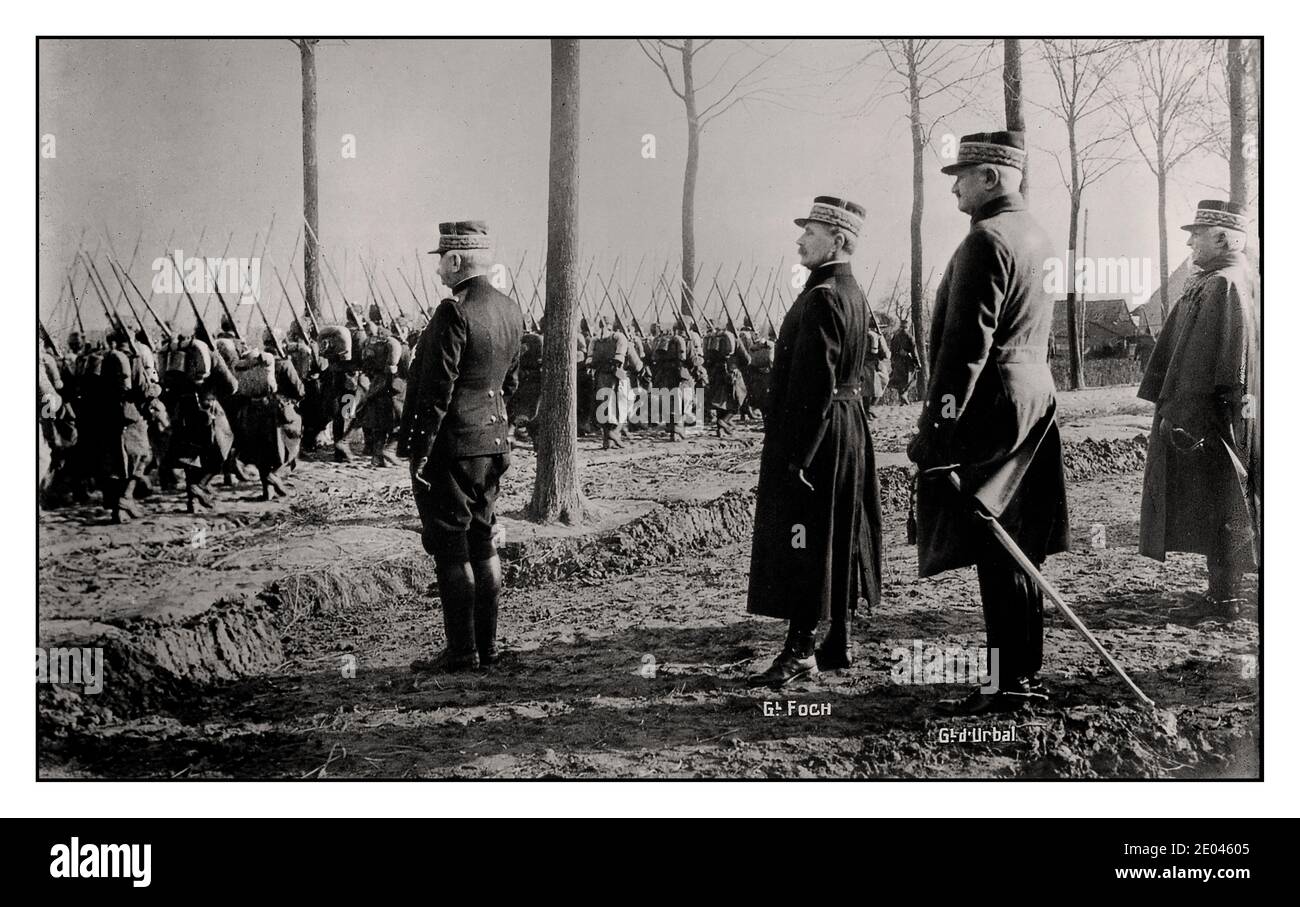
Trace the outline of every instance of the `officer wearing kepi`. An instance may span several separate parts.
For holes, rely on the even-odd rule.
[[[1210,616],[1232,620],[1253,604],[1243,574],[1257,570],[1257,524],[1262,487],[1258,286],[1245,253],[1247,219],[1244,207],[1232,202],[1207,200],[1200,202],[1192,224],[1184,225],[1197,272],[1188,280],[1156,343],[1137,395],[1157,406],[1147,457],[1141,516],[1140,553],[1162,561],[1170,550],[1205,554],[1210,581],[1205,600]]]
[[[453,296],[442,301],[420,339],[411,367],[398,455],[409,456],[413,490],[421,522],[423,546],[435,561],[447,646],[437,658],[415,660],[411,670],[447,672],[471,670],[497,661],[496,626],[502,572],[495,545],[495,503],[501,477],[511,465],[507,402],[517,388],[523,318],[517,304],[491,285],[492,241],[485,221],[440,223],[438,273],[444,285],[452,288]]]
[[[930,385],[908,456],[923,470],[917,488],[918,560],[922,578],[973,564],[977,569],[992,672],[994,651],[998,659],[996,692],[977,690],[950,708],[963,715],[1014,708],[1047,695],[1037,675],[1042,665],[1043,593],[1000,545],[976,507],[997,519],[1032,563],[1040,566],[1048,555],[1069,550],[1069,534],[1061,441],[1056,421],[1055,385],[1046,357],[1054,310],[1042,276],[1053,250],[1046,234],[1030,215],[1019,191],[1026,159],[1022,132],[991,132],[963,136],[956,163],[942,169],[953,177],[958,209],[970,217],[970,228],[947,266],[937,291],[929,337]],[[963,489],[958,493],[948,476],[953,466]]]
[[[768,669],[750,679],[751,685],[778,688],[824,671],[851,667],[850,626],[860,598],[872,606],[880,602],[881,518],[879,488],[862,387],[870,376],[867,361],[871,312],[849,262],[864,224],[865,208],[840,197],[816,196],[809,215],[793,222],[804,231],[796,243],[802,265],[811,271],[804,288],[784,318],[773,357],[770,396],[756,498],[747,611],[789,621],[784,647]],[[818,624],[828,619],[830,627],[820,646],[813,647]]]

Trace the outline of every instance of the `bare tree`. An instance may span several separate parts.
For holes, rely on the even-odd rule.
[[[1004,101],[1006,130],[1024,132],[1026,126],[1023,111],[1022,75],[1022,59],[1020,39],[1007,37],[1004,41],[1003,73]],[[1027,161],[1023,171],[1021,186],[1021,195],[1027,197],[1029,185],[1028,165]]]
[[[309,227],[304,245],[304,275],[305,303],[315,315],[320,315],[320,308],[317,294],[320,280],[318,258],[319,223],[317,141],[316,136],[317,114],[315,51],[319,38],[291,39],[300,51],[302,79],[302,130],[304,203],[304,217]]]
[[[575,39],[551,40],[551,114],[546,291],[543,318],[544,345],[538,425],[536,478],[528,513],[531,519],[543,522],[562,521],[577,525],[583,519],[585,507],[578,478],[576,440],[576,336],[578,303],[577,270],[579,180],[579,99],[580,75],[579,42]]]
[[[779,56],[784,47],[773,54],[759,54],[758,61],[739,69],[731,66],[732,61],[750,45],[742,45],[720,60],[711,75],[701,78],[697,68],[702,65],[701,54],[715,39],[704,40],[697,44],[695,39],[686,38],[678,40],[659,39],[651,40],[638,39],[638,47],[664,76],[670,89],[684,104],[687,122],[687,156],[684,174],[682,200],[682,315],[689,317],[694,315],[694,284],[697,270],[695,248],[695,197],[700,157],[701,135],[711,122],[738,104],[765,99],[770,92],[759,72],[772,60]],[[728,87],[709,102],[701,96],[729,70],[734,74],[726,82]]]
[[[1134,78],[1132,88],[1125,91],[1122,103],[1116,105],[1135,146],[1157,180],[1159,253],[1159,289],[1162,318],[1167,318],[1170,303],[1167,286],[1169,272],[1167,214],[1167,185],[1170,174],[1179,163],[1212,141],[1198,126],[1197,108],[1204,104],[1203,81],[1205,55],[1193,40],[1151,40],[1135,45],[1130,60]]]
[[[923,264],[921,231],[924,203],[924,176],[925,154],[937,124],[968,103],[979,79],[989,71],[988,58],[992,44],[971,45],[945,40],[894,39],[877,41],[878,49],[863,62],[878,54],[885,62],[887,94],[899,96],[907,103],[912,147],[913,177],[913,199],[910,228],[911,250],[910,293],[913,330],[919,364],[917,389],[922,394],[928,386],[927,326],[922,278]],[[923,111],[927,103],[944,96],[956,101],[953,111],[939,116],[927,116]]]
[[[1069,163],[1068,174],[1059,154],[1054,154],[1062,182],[1070,195],[1066,273],[1069,281],[1067,288],[1067,334],[1070,387],[1076,389],[1085,386],[1083,363],[1083,314],[1075,279],[1079,219],[1084,191],[1125,160],[1117,153],[1125,128],[1110,117],[1117,97],[1111,85],[1112,78],[1123,62],[1122,46],[1114,42],[1072,39],[1063,41],[1043,40],[1042,53],[1056,89],[1056,99],[1052,105],[1037,105],[1060,121],[1066,129]]]
[[[1258,116],[1257,94],[1253,98],[1247,90],[1246,80],[1250,77],[1256,42],[1233,39],[1206,39],[1202,44],[1207,56],[1223,65],[1206,66],[1205,94],[1207,101],[1196,109],[1195,116],[1207,147],[1225,161],[1228,167],[1227,192],[1230,200],[1252,209],[1257,203],[1258,182],[1257,159]],[[1214,191],[1224,192],[1223,185],[1212,185]]]

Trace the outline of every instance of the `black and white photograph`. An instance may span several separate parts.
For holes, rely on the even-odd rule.
[[[747,35],[734,33],[575,35],[36,37],[36,596],[6,603],[36,613],[35,777],[39,787],[71,782],[412,781],[741,781],[756,792],[782,781],[1062,782],[1263,780],[1263,36],[1100,35],[871,36],[867,20],[822,36]],[[1231,32],[1231,18],[1180,24]]]

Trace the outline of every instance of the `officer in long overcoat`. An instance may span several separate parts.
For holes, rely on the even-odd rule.
[[[973,692],[957,709],[968,714],[1017,705],[1046,694],[1037,677],[1042,658],[1042,592],[994,539],[977,507],[998,519],[1031,561],[1040,565],[1047,555],[1068,550],[1069,537],[1061,443],[1056,421],[1055,387],[1046,354],[1053,313],[1043,277],[1052,251],[1046,234],[1028,213],[1019,189],[1026,158],[1021,132],[993,132],[963,136],[956,163],[942,169],[954,177],[959,210],[971,216],[970,230],[948,263],[937,291],[929,336],[930,385],[909,455],[924,471],[954,464],[963,489],[956,491],[945,472],[923,472],[917,488],[918,559],[921,577],[975,564],[977,568],[992,669],[996,649],[997,691]]]
[[[805,230],[797,242],[801,262],[810,272],[806,284],[784,319],[774,352],[756,503],[747,611],[790,621],[785,645],[769,669],[753,678],[753,684],[779,688],[792,681],[850,665],[849,623],[860,598],[875,606],[880,596],[880,511],[879,492],[863,388],[870,378],[867,358],[870,309],[848,261],[861,230],[865,212],[861,206],[836,197],[817,196],[808,217],[794,221]],[[820,648],[814,649],[814,635],[822,620],[830,620],[830,629]]]
[[[1263,484],[1259,441],[1261,421],[1256,280],[1244,253],[1246,216],[1243,208],[1233,202],[1201,201],[1192,224],[1184,226],[1198,272],[1190,278],[1165,323],[1137,395],[1156,404],[1146,466],[1141,519],[1140,552],[1163,561],[1167,551],[1185,551],[1206,555],[1209,575],[1207,600],[1212,616],[1234,619],[1249,602],[1242,575],[1257,568],[1256,529]]]

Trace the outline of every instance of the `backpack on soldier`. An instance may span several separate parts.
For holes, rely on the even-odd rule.
[[[234,370],[238,386],[238,395],[245,397],[257,397],[276,392],[275,359],[269,352],[250,351],[234,363]]]
[[[339,326],[326,326],[320,330],[319,339],[321,354],[328,358],[346,360],[351,358],[352,346],[352,335],[346,328]]]
[[[180,370],[192,381],[197,384],[207,379],[212,369],[212,352],[202,340],[192,339],[181,347],[182,364]]]

